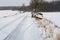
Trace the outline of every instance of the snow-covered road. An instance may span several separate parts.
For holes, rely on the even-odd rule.
[[[11,16],[7,15],[6,16],[7,13],[5,15],[6,17],[5,18],[3,14],[3,17],[0,18],[0,40],[39,40],[39,36],[38,38],[39,34],[38,30],[37,25],[33,19],[32,21],[31,14],[29,14],[29,12],[24,13],[26,14],[22,14],[16,13],[9,15]]]
[[[17,27],[20,22],[21,24],[21,21],[28,15],[26,14],[20,14],[16,13],[18,14],[14,13],[16,14],[11,13],[13,14],[9,16],[9,14],[8,17],[7,14],[6,12],[5,17],[6,15],[7,17],[4,18],[4,14],[3,16],[2,14],[3,18],[0,18],[0,40],[6,39],[4,38],[6,37]]]
[[[15,30],[4,39],[6,40],[39,40],[39,34],[37,25],[32,19],[30,15],[27,15],[27,17],[25,17],[25,19],[20,23],[19,24]]]

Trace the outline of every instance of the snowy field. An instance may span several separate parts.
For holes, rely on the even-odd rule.
[[[55,23],[56,25],[60,26],[60,12],[41,12],[45,15],[43,16],[49,19]]]
[[[30,12],[21,13],[18,11],[4,10],[6,11],[0,11],[0,40],[40,40],[39,35],[39,31],[37,27],[38,25],[36,21],[32,18],[31,19],[31,15]],[[45,15],[43,16],[53,21],[54,22],[56,22],[54,23],[60,26],[59,23],[60,25],[60,12],[41,12]],[[16,37],[17,35],[17,39]],[[20,35],[22,36],[19,36]]]

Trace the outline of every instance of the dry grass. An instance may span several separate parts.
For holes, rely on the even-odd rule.
[[[60,34],[57,34],[57,40],[60,40]]]
[[[51,33],[50,36],[51,37],[53,37],[53,31],[54,31],[52,27],[50,25],[46,25],[45,21],[44,23],[43,20],[36,18],[36,19],[40,26],[41,24],[44,28],[45,25],[46,30],[44,31]]]
[[[50,25],[47,25],[46,27],[46,25],[41,19],[35,18],[36,20],[39,24],[40,25],[41,25],[45,26],[46,30],[46,31],[50,33],[50,37],[53,37],[54,33],[53,35],[54,31],[54,27]],[[60,33],[56,35],[57,39],[58,40],[60,40]],[[45,20],[47,20],[52,23],[53,22],[47,19]],[[49,38],[48,40],[50,40]]]
[[[53,37],[54,28],[50,26],[46,26],[46,31],[50,33],[50,37]]]
[[[36,18],[36,20],[39,24],[39,25],[43,26],[47,25],[41,20],[43,19]]]

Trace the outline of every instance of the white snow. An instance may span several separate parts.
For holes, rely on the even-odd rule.
[[[43,34],[45,29],[44,28],[40,28],[37,26],[39,26],[35,19],[31,18],[31,16],[30,12],[20,13],[18,12],[20,11],[15,11],[7,10],[3,10],[5,11],[0,11],[0,40],[45,40],[43,39],[45,36],[45,34],[44,34],[42,39],[42,36],[41,38],[42,32]],[[60,18],[59,14],[60,16],[60,12],[53,12],[55,13],[48,12],[50,13],[46,12],[47,13],[43,12],[41,12],[45,15],[43,16],[50,19],[58,25],[60,24],[59,22]],[[57,33],[57,28],[56,31]],[[57,13],[58,13],[58,14],[57,15]]]
[[[56,25],[60,26],[60,12],[42,12],[44,15],[44,17],[49,19],[55,23]]]
[[[16,11],[13,12],[13,11],[3,11],[4,12],[3,14],[5,13],[5,15],[2,15],[4,17],[0,19],[0,40],[3,40],[4,38],[7,37],[18,25],[25,18],[25,16],[27,16],[28,14],[20,14],[18,13],[16,14]],[[10,16],[9,15],[7,15],[7,13],[10,14]],[[4,16],[7,16],[5,19]],[[2,14],[2,12],[0,14]],[[6,14],[5,12],[7,12]],[[12,12],[10,13],[10,12]]]

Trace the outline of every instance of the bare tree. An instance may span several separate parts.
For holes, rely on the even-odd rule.
[[[31,0],[31,3],[30,4],[33,11],[34,8],[36,12],[36,10],[38,5],[38,0]]]
[[[40,6],[44,5],[42,4],[43,0],[31,0],[31,1],[30,5],[32,10],[35,9],[35,13],[38,9],[39,7],[40,9]]]
[[[25,4],[23,2],[22,7],[23,12],[25,12]]]

